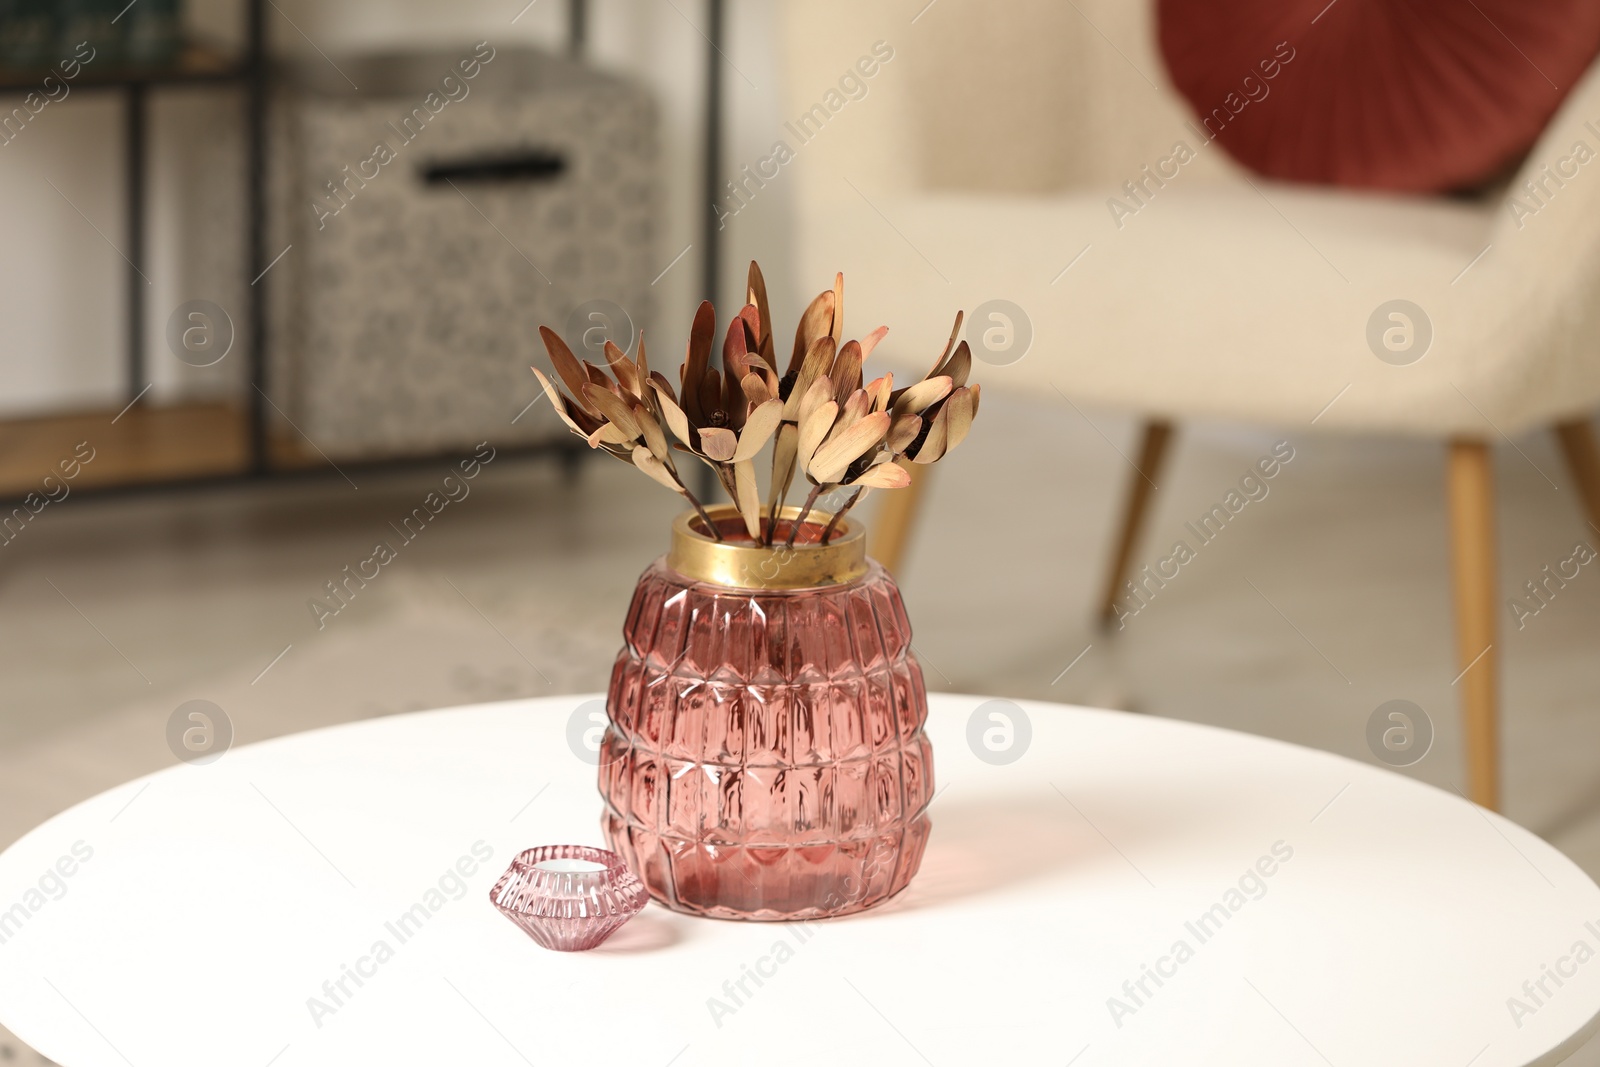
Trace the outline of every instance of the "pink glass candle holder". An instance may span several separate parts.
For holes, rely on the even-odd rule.
[[[649,892],[615,852],[586,846],[552,845],[529,849],[518,854],[490,892],[491,903],[543,947],[557,951],[579,951],[595,948],[640,911],[649,899]]]

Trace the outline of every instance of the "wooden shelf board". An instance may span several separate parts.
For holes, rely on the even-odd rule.
[[[100,488],[241,475],[249,471],[248,424],[244,408],[224,403],[195,403],[169,406],[137,405],[120,414],[113,409],[0,420],[0,499],[13,499],[32,491],[43,491],[45,475],[61,476],[60,462],[71,459],[80,443],[87,443],[94,456],[70,483],[73,488]],[[291,441],[276,440],[271,449],[274,469],[295,469],[325,464],[321,457]]]
[[[100,64],[92,61],[83,66],[80,75],[69,83],[72,88],[109,88],[136,84],[155,85],[224,81],[242,78],[247,71],[237,52],[204,43],[190,41],[183,45],[177,58],[170,63],[145,66]],[[60,77],[53,66],[36,68],[0,66],[0,93],[39,91],[46,76]]]

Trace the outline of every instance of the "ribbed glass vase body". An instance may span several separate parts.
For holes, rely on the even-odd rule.
[[[634,595],[608,693],[609,726],[601,752],[600,787],[607,809],[602,821],[610,843],[662,904],[680,911],[731,919],[786,920],[844,915],[877,905],[905,888],[918,869],[931,824],[925,811],[933,793],[932,753],[925,735],[926,694],[899,591],[887,573],[874,563],[857,580],[818,588],[749,590],[697,581],[674,572],[663,559],[644,572]]]

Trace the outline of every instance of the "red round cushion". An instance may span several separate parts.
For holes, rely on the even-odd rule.
[[[1158,0],[1159,45],[1173,83],[1197,111],[1197,123],[1245,167],[1277,179],[1399,191],[1439,192],[1471,187],[1502,174],[1525,154],[1600,48],[1600,0],[1260,0]]]

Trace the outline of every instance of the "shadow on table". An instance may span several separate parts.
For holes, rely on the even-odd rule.
[[[682,924],[685,917],[671,914],[659,905],[652,903],[598,947],[592,950],[597,955],[628,955],[659,951],[677,944],[682,938]]]
[[[1108,863],[1125,865],[1130,884],[1142,883],[1143,875],[1131,865],[1124,850],[1148,854],[1153,846],[1152,838],[1186,834],[1189,820],[1200,826],[1226,816],[1226,809],[1211,812],[1198,802],[1181,813],[1169,813],[1156,824],[1147,822],[1143,833],[1129,829],[1125,820],[1116,834],[1115,850],[1075,805],[1047,790],[1005,797],[941,801],[931,809],[932,836],[917,877],[908,890],[881,907],[827,922],[846,923],[885,914],[936,907],[1055,875],[1075,867],[1093,867]],[[673,913],[654,902],[597,949],[602,954],[637,954],[667,949],[690,937],[696,923],[708,921]],[[1129,809],[1128,805],[1102,794],[1088,810]]]
[[[1059,799],[1053,806],[1049,793],[940,803],[931,808],[932,835],[919,872],[909,889],[876,913],[924,909],[1009,888],[1028,881],[1048,877],[1078,865],[1097,865],[1108,861],[1123,863],[1096,830]],[[1142,884],[1142,876],[1130,866],[1128,878]],[[1119,838],[1118,849],[1133,847]]]

